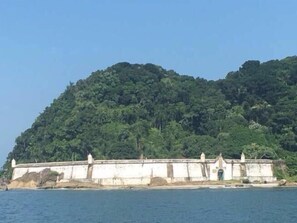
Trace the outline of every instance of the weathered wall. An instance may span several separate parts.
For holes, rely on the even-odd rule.
[[[13,171],[13,174],[12,179],[14,180],[18,178],[23,176],[25,173],[30,172],[36,172],[38,173],[47,168],[49,168],[53,171],[64,174],[64,179],[85,179],[87,178],[87,174],[88,166],[87,162],[52,162],[50,163],[44,163],[24,164],[20,164],[15,167]]]
[[[46,168],[49,168],[53,171],[64,174],[64,181],[74,180],[91,181],[103,185],[121,186],[128,185],[146,185],[150,184],[152,178],[159,177],[165,179],[168,183],[183,182],[205,181],[209,180],[214,181],[218,180],[218,170],[223,171],[223,180],[239,180],[247,177],[250,181],[271,182],[276,180],[273,176],[273,162],[269,160],[247,160],[243,162],[239,160],[225,160],[220,156],[215,160],[183,159],[143,160],[102,160],[92,161],[92,158],[88,161],[70,162],[43,163],[29,164],[19,164],[14,167],[13,176],[13,181],[28,172],[40,172]]]
[[[259,162],[257,163],[247,163],[246,166],[247,175],[249,180],[252,181],[260,181],[258,182],[266,181],[268,182],[273,181],[274,177],[273,176],[273,167],[272,165],[268,163]]]
[[[180,182],[193,181],[197,181],[208,180],[202,176],[201,162],[200,164],[198,160],[142,160],[144,161],[136,160],[126,160],[122,161],[112,161],[108,163],[104,162],[96,161],[93,166],[93,170],[92,179],[100,184],[104,185],[112,183],[116,185],[129,183],[134,185],[141,184],[149,184],[151,179],[155,177],[160,177],[166,179],[168,183]]]

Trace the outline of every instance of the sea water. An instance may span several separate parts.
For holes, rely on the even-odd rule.
[[[249,223],[254,222],[265,222],[271,223],[276,222],[293,223],[297,223],[297,188],[278,188],[276,189],[201,189],[183,190],[179,189],[171,190],[133,190],[38,190],[0,191],[0,222],[7,223],[13,222],[14,223],[22,222],[35,223],[79,223],[77,222],[96,223],[119,223],[123,222],[132,223],[170,223],[225,222],[231,223],[245,222]]]

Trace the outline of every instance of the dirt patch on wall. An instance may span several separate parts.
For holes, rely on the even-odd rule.
[[[167,181],[163,178],[159,177],[155,177],[151,178],[151,180],[149,186],[163,186],[168,185]]]

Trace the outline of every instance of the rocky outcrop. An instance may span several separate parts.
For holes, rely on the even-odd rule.
[[[26,181],[27,182],[16,180],[15,180],[11,182],[8,186],[9,189],[13,189],[24,188],[24,189],[29,188],[37,188],[37,184],[36,181],[32,180]]]
[[[5,180],[3,179],[0,179],[0,190],[8,190],[7,184],[9,183]]]
[[[86,188],[90,188],[97,189],[95,188],[100,188],[102,187],[98,184],[91,182],[86,182],[74,181],[71,181],[67,182],[58,182],[55,186],[55,188],[69,188],[73,189]]]
[[[281,186],[285,186],[287,182],[285,179],[283,179],[279,181],[278,185]]]
[[[8,187],[12,189],[17,188],[51,188],[55,187],[57,180],[57,179],[61,179],[63,177],[61,173],[60,176],[57,172],[53,171],[52,171],[48,168],[47,168],[42,171],[38,173],[36,172],[29,172],[25,174],[21,177],[16,179],[10,183]]]

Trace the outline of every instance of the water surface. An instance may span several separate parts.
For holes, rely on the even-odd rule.
[[[289,188],[281,189],[207,189],[185,190],[69,190],[47,190],[25,191],[0,191],[0,222],[7,223],[11,222],[46,223],[76,223],[81,222],[94,223],[92,222],[101,223],[125,222],[134,223],[138,222],[151,223],[179,223],[186,222],[190,223],[203,222],[222,222],[226,223],[251,222],[278,222],[293,223],[297,222],[297,188]]]

